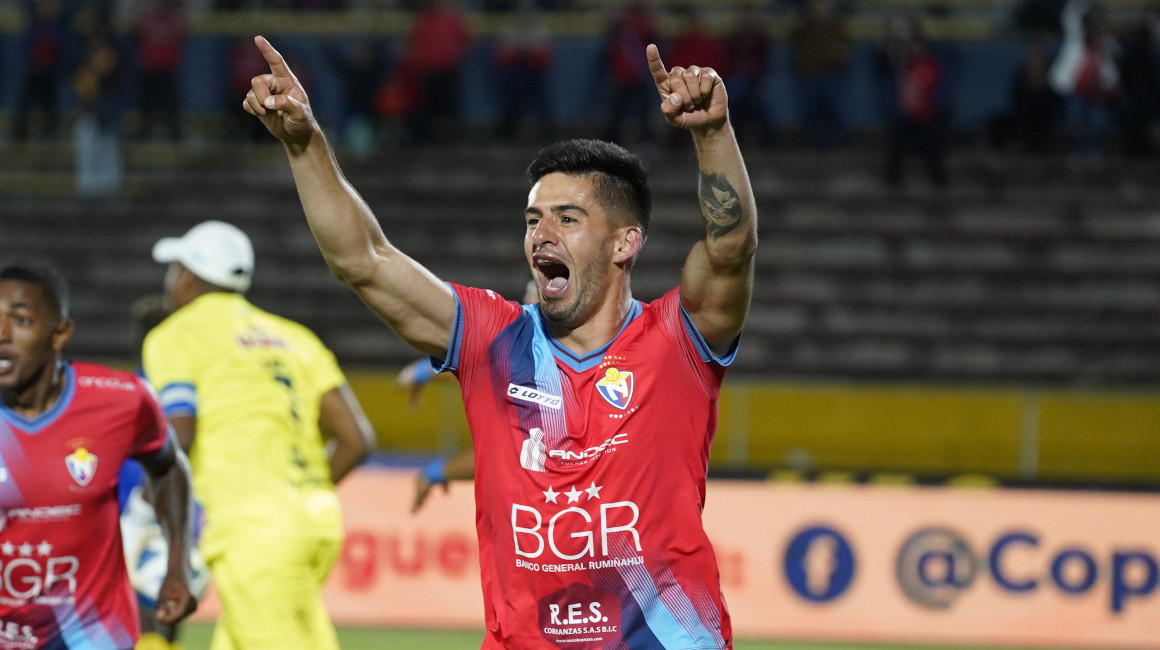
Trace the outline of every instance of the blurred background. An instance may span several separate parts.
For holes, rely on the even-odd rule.
[[[468,441],[455,381],[436,380],[412,408],[394,373],[416,357],[328,272],[307,229],[281,147],[240,106],[251,77],[266,70],[251,37],[268,36],[302,80],[346,171],[397,245],[446,280],[486,287],[518,300],[528,272],[521,251],[524,168],[538,147],[563,136],[612,138],[639,153],[652,169],[655,226],[633,277],[637,298],[653,299],[678,282],[681,261],[702,230],[696,202],[695,158],[687,135],[665,126],[644,60],[644,44],[657,42],[667,65],[709,65],[720,71],[758,198],[761,241],[755,299],[739,356],[726,382],[711,475],[774,495],[750,517],[773,521],[832,487],[853,499],[758,535],[768,546],[743,550],[767,572],[771,590],[751,596],[775,612],[801,600],[812,623],[794,629],[740,625],[751,637],[1160,648],[1155,491],[1160,487],[1160,160],[1160,4],[1149,0],[767,0],[671,1],[527,0],[0,0],[0,259],[44,257],[61,267],[75,291],[73,357],[132,366],[140,336],[130,308],[139,297],[160,291],[164,270],[148,256],[153,243],[212,217],[237,224],[253,238],[257,256],[252,302],[312,327],[336,353],[377,430],[380,466],[408,469]],[[1024,579],[1057,586],[1051,599],[1105,592],[1099,604],[1041,614],[1027,634],[978,634],[995,616],[1029,616],[1001,598],[957,633],[906,633],[914,617],[951,606],[903,588],[907,540],[932,528],[955,532],[934,542],[1007,599],[1033,590]],[[855,597],[860,584],[842,551],[893,576],[883,587],[899,599],[901,630],[844,627],[814,609]],[[1061,499],[1102,498],[1073,533],[1066,513],[1044,519],[1040,488]],[[1031,570],[1000,564],[1002,548],[1043,551]],[[962,506],[980,517],[950,511],[975,488],[995,501]],[[936,586],[967,594],[951,562]],[[853,511],[882,513],[868,531],[843,518]],[[898,493],[941,496],[929,507],[892,501]],[[1086,555],[1050,554],[1048,539],[1080,545]],[[1096,619],[1087,632],[1059,632],[1061,620]],[[821,578],[794,583],[797,561]]]

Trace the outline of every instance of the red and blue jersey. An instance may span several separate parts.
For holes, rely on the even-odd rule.
[[[132,649],[140,632],[136,599],[124,566],[118,511],[117,490],[118,473],[126,458],[151,458],[163,452],[169,440],[167,423],[156,398],[136,375],[88,363],[68,363],[65,370],[65,387],[49,411],[28,420],[0,403],[0,565],[0,649],[89,650]]]
[[[676,288],[652,303],[634,302],[623,329],[605,347],[580,356],[553,340],[536,304],[521,306],[491,292],[452,285],[458,300],[456,326],[442,370],[452,370],[459,379],[475,447],[477,519],[487,631],[483,648],[558,648],[570,650],[732,648],[730,621],[721,591],[715,555],[701,523],[709,450],[716,428],[720,383],[737,347],[724,358],[715,357],[682,308]]]

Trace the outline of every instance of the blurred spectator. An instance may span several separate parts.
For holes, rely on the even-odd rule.
[[[1042,38],[1057,37],[1061,34],[1059,17],[1065,0],[1019,0],[1015,5],[1012,18],[1015,28],[1026,37],[1035,39]]]
[[[83,52],[80,65],[74,73],[73,82],[78,104],[78,114],[75,126],[75,150],[77,170],[77,194],[84,196],[111,196],[121,191],[122,167],[120,151],[120,138],[122,62],[114,44],[111,28],[104,20],[95,19],[86,28]]]
[[[374,89],[380,87],[386,65],[377,37],[365,36],[347,37],[341,42],[328,43],[326,50],[330,65],[337,73],[342,85],[342,102],[338,119],[337,129],[346,147],[360,154],[368,154],[375,147],[376,97],[375,92],[368,92],[368,88]]]
[[[1105,11],[1101,6],[1091,5],[1085,0],[1068,0],[1060,17],[1065,39],[1048,75],[1054,89],[1066,98],[1069,142],[1072,151],[1082,153],[1101,153],[1104,149],[1113,104],[1120,85],[1119,73],[1116,63],[1119,47],[1110,32]]]
[[[847,85],[846,75],[852,52],[852,40],[842,24],[836,9],[835,0],[808,0],[804,13],[793,30],[791,38],[800,96],[801,120],[809,146],[816,149],[848,145],[848,133],[845,119],[841,108]]]
[[[887,106],[888,132],[886,170],[886,179],[893,187],[902,183],[905,160],[910,153],[917,154],[923,162],[926,175],[935,186],[944,186],[948,180],[945,165],[946,133],[949,120],[944,85],[946,76],[944,66],[934,54],[922,34],[917,17],[911,14],[896,14],[889,19],[887,38],[876,53],[877,69],[890,93],[891,100]]]
[[[1007,149],[1013,146],[1024,152],[1037,154],[1046,153],[1055,149],[1063,107],[1063,98],[1048,84],[1048,59],[1045,46],[1038,42],[1028,47],[1025,58],[1010,87],[1009,105],[1006,111],[993,119],[989,126],[992,146],[998,149]]]
[[[28,138],[30,131],[30,119],[33,111],[39,111],[43,119],[42,133],[50,137],[55,135],[58,121],[58,82],[63,69],[66,44],[69,36],[69,15],[63,11],[61,0],[27,0],[24,5],[27,16],[22,46],[25,54],[22,84],[14,115],[13,134],[16,139],[23,140]]]
[[[138,99],[141,121],[136,137],[141,138],[151,137],[154,129],[158,124],[162,124],[170,141],[179,141],[182,134],[181,127],[180,76],[184,56],[187,33],[187,21],[181,0],[147,0],[147,6],[138,18],[136,31],[138,60],[141,72],[141,80]]]
[[[405,60],[387,71],[386,78],[375,91],[375,111],[378,123],[377,136],[380,142],[395,145],[410,141],[404,130],[414,120],[413,116],[419,105],[421,94],[417,77]]]
[[[728,79],[728,53],[723,39],[708,29],[699,8],[692,4],[683,4],[675,7],[675,16],[678,22],[678,32],[672,41],[665,59],[670,68],[678,66],[687,67],[694,65],[712,68],[724,79]],[[682,130],[671,128],[668,132],[668,144],[674,146],[686,146],[688,135]]]
[[[730,119],[741,136],[754,130],[761,147],[768,147],[772,145],[774,135],[772,122],[766,97],[771,50],[770,39],[765,29],[765,17],[759,13],[755,2],[744,5],[738,10],[733,28],[725,38],[728,58],[728,75],[724,75],[730,96]]]
[[[672,42],[666,57],[669,67],[698,65],[702,67],[711,67],[723,77],[728,75],[728,55],[723,39],[707,28],[701,11],[695,4],[684,4],[677,7],[675,11],[679,26],[678,31]]]
[[[1160,11],[1149,15],[1147,20],[1132,28],[1127,37],[1118,63],[1122,87],[1122,103],[1119,114],[1121,134],[1125,153],[1133,157],[1151,156],[1154,152],[1152,127],[1160,111]]]
[[[544,23],[540,12],[531,0],[519,0],[518,12],[510,19],[495,45],[495,63],[498,74],[501,108],[498,136],[509,140],[517,135],[521,120],[528,114],[535,116],[541,140],[552,139],[554,130],[553,119],[548,101],[547,85],[554,54],[552,35]]]
[[[643,54],[648,43],[658,43],[656,18],[645,0],[630,0],[615,18],[607,37],[605,59],[610,84],[611,104],[604,135],[606,140],[623,144],[625,122],[632,120],[637,124],[636,139],[642,142],[650,142],[652,136],[650,124],[655,117],[657,101],[656,89]]]
[[[462,70],[472,43],[472,35],[466,19],[454,0],[426,0],[422,9],[416,14],[409,36],[403,64],[415,75],[421,92],[418,105],[412,114],[412,126],[410,135],[415,143],[447,142],[461,134]]]

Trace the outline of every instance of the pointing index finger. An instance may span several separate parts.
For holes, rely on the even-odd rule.
[[[668,91],[668,73],[660,57],[659,50],[655,44],[649,44],[646,48],[646,55],[650,71],[655,82],[659,89]]]
[[[272,73],[276,76],[293,76],[281,55],[263,36],[259,35],[254,38],[256,45],[270,67]]]

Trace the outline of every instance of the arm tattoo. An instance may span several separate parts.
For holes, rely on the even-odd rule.
[[[741,223],[742,213],[742,203],[736,190],[723,176],[701,172],[699,176],[698,192],[701,205],[702,216],[706,219],[707,232],[711,239],[719,239],[735,229]]]

